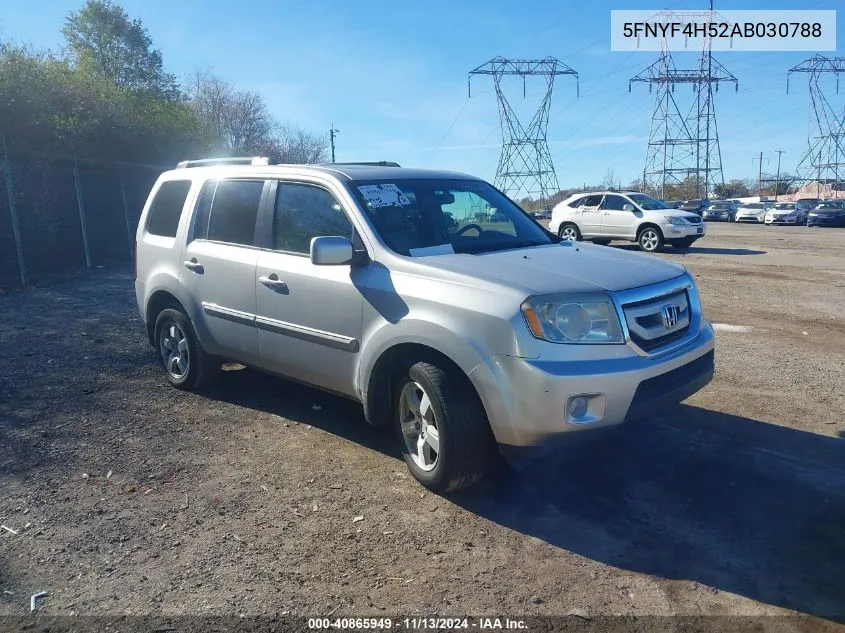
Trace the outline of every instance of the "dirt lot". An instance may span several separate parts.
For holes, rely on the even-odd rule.
[[[229,614],[386,615],[413,614],[562,615],[579,608],[593,615],[754,614],[804,613],[826,619],[831,627],[845,619],[845,230],[725,225],[710,225],[710,235],[685,255],[669,252],[659,256],[685,263],[697,276],[707,317],[719,325],[715,382],[669,414],[628,431],[615,442],[574,450],[530,473],[504,476],[447,499],[427,493],[408,476],[392,435],[364,424],[359,405],[247,370],[229,372],[211,396],[191,395],[168,387],[143,336],[128,271],[103,270],[0,297],[0,522],[19,533],[0,530],[0,614],[28,614],[30,593],[49,591],[40,608],[42,614]]]

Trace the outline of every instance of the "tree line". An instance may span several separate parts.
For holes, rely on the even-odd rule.
[[[269,155],[282,162],[321,162],[327,159],[327,139],[292,124],[281,124],[271,113],[261,94],[238,87],[206,70],[197,72],[181,81],[165,69],[164,60],[141,21],[130,17],[114,0],[88,0],[77,10],[67,14],[62,31],[63,45],[59,51],[35,49],[30,45],[0,40],[0,131],[9,153],[61,157],[75,156],[87,160],[167,166],[186,158],[235,155]]]

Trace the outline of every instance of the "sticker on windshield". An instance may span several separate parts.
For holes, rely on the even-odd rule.
[[[357,187],[371,207],[384,207],[407,206],[411,204],[410,199],[404,195],[398,186],[394,184],[379,184],[375,185],[364,185]]]

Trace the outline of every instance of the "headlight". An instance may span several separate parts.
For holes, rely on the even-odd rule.
[[[557,343],[622,343],[623,339],[620,322],[612,302],[604,295],[547,295],[528,298],[521,306],[521,311],[533,335],[539,339]]]
[[[685,220],[681,217],[675,216],[665,216],[665,219],[671,224],[676,226],[680,225],[684,225],[686,224]]]

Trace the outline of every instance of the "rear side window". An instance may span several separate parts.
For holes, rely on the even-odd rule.
[[[191,185],[191,181],[178,180],[164,182],[159,188],[151,205],[147,225],[147,232],[154,235],[169,237],[175,237],[183,208]]]
[[[587,207],[596,207],[602,202],[603,195],[593,195],[585,198],[582,206]]]
[[[195,219],[193,238],[250,246],[254,244],[255,226],[264,184],[264,180],[221,180],[207,182],[201,192]]]

